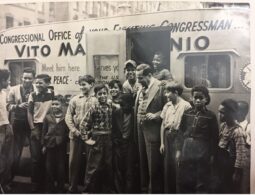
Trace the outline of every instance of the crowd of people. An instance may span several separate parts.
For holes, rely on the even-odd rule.
[[[36,74],[32,69],[25,69],[22,76],[22,84],[11,87],[7,95],[4,89],[8,87],[10,74],[8,70],[0,69],[0,188],[2,193],[10,191],[12,181],[18,169],[22,151],[24,146],[29,145],[31,154],[32,165],[31,170],[32,192],[37,193],[98,193],[249,193],[250,159],[250,126],[246,118],[249,110],[249,103],[242,101],[236,101],[232,99],[225,99],[218,108],[219,124],[215,113],[207,109],[210,99],[209,89],[202,85],[192,87],[190,101],[182,98],[183,86],[178,83],[167,69],[160,69],[163,57],[161,53],[156,53],[152,62],[153,66],[146,64],[137,65],[135,61],[129,60],[125,62],[125,70],[126,80],[123,84],[117,80],[113,80],[106,84],[95,84],[95,79],[90,75],[79,76],[80,94],[74,96],[69,100],[70,96],[64,97],[49,89],[51,78],[46,74]],[[86,164],[83,190],[79,191],[78,187],[82,164],[82,156],[85,147],[86,153]],[[68,142],[69,146],[69,154],[68,171],[65,167]],[[65,177],[68,173],[69,187],[65,190]]]

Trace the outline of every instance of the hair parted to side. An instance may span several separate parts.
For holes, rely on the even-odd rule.
[[[108,94],[108,89],[106,85],[102,83],[98,84],[96,84],[94,88],[94,92],[96,96],[97,92],[101,90],[102,89],[106,89],[106,90]]]
[[[142,71],[143,76],[148,76],[149,74],[153,74],[153,71],[150,65],[146,64],[141,64],[137,66],[136,71]]]
[[[198,86],[194,86],[191,91],[192,97],[195,91],[196,92],[202,92],[205,96],[207,100],[208,101],[204,104],[207,105],[210,103],[211,98],[210,97],[208,88],[202,85],[196,85]]]
[[[35,73],[36,74],[34,70],[30,68],[25,68],[23,71],[23,73],[30,73],[34,76],[32,77],[35,77]]]
[[[177,92],[179,96],[181,96],[183,91],[183,88],[181,84],[176,81],[169,81],[171,82],[167,82],[165,86],[165,90],[167,90],[173,93]]]
[[[92,84],[96,83],[95,82],[94,76],[93,78],[91,75],[83,75],[85,76],[80,76],[78,80],[78,82],[79,84],[84,81],[91,85]]]
[[[122,90],[122,85],[120,81],[118,80],[112,80],[108,83],[109,87],[110,88],[114,88],[114,86],[116,83],[119,88],[121,92]]]
[[[45,81],[45,83],[50,83],[51,81],[51,77],[47,74],[39,74],[34,78],[37,79],[41,79]]]
[[[10,77],[10,73],[9,70],[5,69],[0,69],[0,81],[5,81]]]

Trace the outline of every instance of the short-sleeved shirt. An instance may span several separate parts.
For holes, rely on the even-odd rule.
[[[178,130],[180,125],[181,121],[184,111],[185,111],[192,107],[191,106],[190,103],[180,98],[180,101],[175,105],[171,104],[173,103],[171,102],[166,103],[160,115],[163,120],[163,122],[162,122],[165,129],[168,128],[171,130],[171,129]]]
[[[34,123],[43,123],[45,117],[51,106],[54,95],[53,93],[49,91],[45,91],[40,93],[38,91],[34,91],[29,95],[28,102],[28,111],[31,113],[33,113],[33,117]]]
[[[0,92],[0,126],[7,124],[9,124],[8,116],[6,100],[6,94],[2,89]]]

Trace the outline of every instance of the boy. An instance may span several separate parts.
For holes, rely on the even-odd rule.
[[[11,181],[11,169],[13,161],[13,132],[8,119],[8,113],[6,107],[6,92],[3,90],[8,87],[9,83],[9,78],[10,74],[9,71],[4,69],[0,69],[0,193],[3,193],[8,192],[9,188],[8,186]]]
[[[242,173],[246,160],[246,155],[247,151],[245,145],[245,134],[242,128],[238,125],[236,121],[237,117],[236,113],[238,112],[238,105],[236,101],[232,99],[226,99],[220,104],[219,109],[219,118],[221,123],[220,128],[219,141],[219,145],[218,143],[219,148],[217,157],[217,163],[220,175],[221,183],[220,193],[240,193],[241,181],[241,177]]]
[[[81,133],[79,127],[81,121],[84,116],[91,107],[98,102],[96,98],[91,96],[90,93],[95,81],[95,80],[91,75],[80,76],[78,81],[79,83],[81,93],[75,96],[70,100],[65,118],[66,123],[69,129],[70,146],[69,161],[69,193],[78,193],[78,181],[80,176],[81,168],[81,164],[82,154],[84,150],[84,144],[81,138]]]
[[[66,144],[67,140],[68,127],[67,127],[64,119],[65,115],[65,111],[63,106],[64,104],[64,100],[62,96],[58,95],[53,98],[51,107],[50,111],[46,116],[43,123],[42,138],[42,145],[43,147],[42,152],[45,153],[46,151],[46,169],[47,193],[53,193],[55,192],[60,193],[64,193],[65,171]],[[55,189],[54,182],[57,181],[57,192]]]
[[[134,99],[136,96],[136,94],[140,86],[136,78],[136,69],[137,65],[135,61],[133,60],[129,60],[124,63],[125,66],[124,71],[126,77],[126,81],[123,84],[123,92],[125,93],[129,93],[133,94]]]
[[[180,162],[179,169],[179,187],[180,193],[208,193],[209,189],[210,166],[215,156],[217,147],[218,139],[218,127],[217,120],[215,114],[206,108],[210,101],[209,90],[204,86],[194,86],[191,91],[193,107],[185,111],[183,115],[178,133],[176,159],[178,165]]]
[[[113,189],[112,180],[113,179],[112,172],[112,135],[111,137],[112,129],[112,106],[108,102],[108,88],[103,84],[97,84],[94,89],[95,94],[98,100],[98,104],[91,108],[84,117],[80,125],[82,137],[86,144],[90,146],[87,162],[85,177],[85,184],[84,191],[91,193],[111,193]]]
[[[135,187],[135,168],[138,158],[138,153],[135,147],[134,128],[134,113],[133,109],[134,103],[133,95],[130,93],[124,93],[126,94],[121,94],[119,98],[120,102],[120,107],[113,110],[113,130],[112,134],[113,140],[113,158],[114,174],[114,178],[116,189],[118,193],[139,193],[134,189]]]
[[[42,133],[43,121],[48,111],[51,106],[53,95],[48,89],[51,79],[50,75],[44,74],[40,74],[36,76],[35,81],[36,91],[32,92],[29,96],[28,101],[28,111],[27,113],[28,121],[31,131],[31,144],[30,151],[31,149],[32,169],[32,175],[33,191],[38,191],[43,181],[43,169],[42,156],[41,149],[42,151],[41,142],[41,137]]]
[[[23,147],[26,143],[30,144],[30,135],[31,131],[28,123],[27,116],[28,98],[30,93],[36,90],[33,84],[33,82],[35,77],[35,73],[34,70],[30,69],[26,69],[23,71],[22,78],[22,84],[19,84],[15,86],[11,87],[10,91],[8,95],[8,108],[9,112],[13,112],[14,119],[12,125],[13,130],[14,134],[14,143],[15,147],[14,154],[15,159],[13,171],[13,176],[17,171],[19,164],[20,158],[22,153]]]
[[[165,105],[161,114],[162,121],[161,130],[161,142],[160,151],[164,156],[164,178],[165,183],[164,187],[165,189],[165,193],[176,193],[176,168],[177,168],[175,160],[176,148],[176,139],[180,124],[184,111],[188,110],[191,106],[190,103],[184,100],[180,97],[183,91],[183,87],[178,83],[174,81],[170,81],[172,82],[167,83],[165,87],[165,95],[168,101]]]
[[[120,81],[118,80],[111,80],[108,85],[109,85],[109,89],[110,89],[109,91],[112,98],[112,102],[115,104],[119,104],[120,99],[119,98],[122,92],[122,85]]]

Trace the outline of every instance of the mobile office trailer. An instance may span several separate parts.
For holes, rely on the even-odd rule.
[[[184,85],[184,96],[188,99],[192,86],[199,84],[208,85],[212,99],[210,106],[215,112],[221,101],[226,98],[232,98],[240,100],[250,101],[250,40],[249,9],[196,9],[194,10],[183,10],[134,15],[118,17],[113,17],[67,22],[19,27],[6,30],[0,33],[0,59],[1,65],[9,69],[11,73],[11,86],[20,83],[23,68],[30,67],[35,69],[37,74],[43,73],[49,74],[52,78],[52,84],[57,92],[63,94],[73,94],[79,92],[78,77],[85,74],[92,74],[98,82],[107,82],[113,79],[125,80],[124,75],[124,62],[128,59],[132,59],[139,63],[151,63],[154,51],[161,51],[165,56],[165,68],[169,69],[176,80]]]

